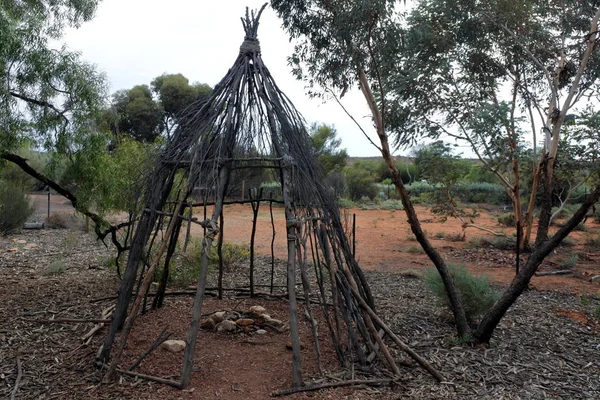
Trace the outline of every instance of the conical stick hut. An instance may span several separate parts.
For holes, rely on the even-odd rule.
[[[301,284],[313,334],[313,341],[318,359],[320,337],[310,308],[318,307],[322,310],[331,342],[342,366],[358,363],[366,368],[373,367],[375,358],[394,374],[401,374],[382,338],[384,332],[440,381],[442,377],[431,366],[402,343],[376,315],[373,298],[366,280],[352,253],[334,197],[326,185],[317,165],[303,119],[287,97],[281,92],[263,62],[257,33],[262,7],[258,13],[247,13],[242,20],[245,36],[236,61],[226,75],[215,87],[211,96],[190,106],[182,117],[179,126],[161,150],[153,170],[144,183],[127,261],[112,321],[99,355],[101,365],[109,365],[108,377],[114,376],[130,331],[145,299],[156,271],[163,265],[162,279],[154,300],[154,306],[160,306],[164,298],[169,262],[175,251],[183,223],[191,223],[192,193],[201,193],[202,204],[212,206],[212,213],[200,222],[204,229],[199,277],[193,307],[180,381],[157,380],[179,387],[186,387],[190,381],[207,279],[210,249],[219,234],[219,222],[224,220],[223,207],[233,174],[260,169],[275,170],[281,183],[282,202],[285,209],[287,244],[287,288],[289,308],[289,327],[292,340],[292,375],[294,388],[303,385],[301,368],[296,289],[296,270],[300,270]],[[317,288],[311,288],[308,276],[309,257],[316,274]],[[253,280],[251,271],[250,286],[253,295]],[[311,306],[311,299],[316,299],[317,306]]]

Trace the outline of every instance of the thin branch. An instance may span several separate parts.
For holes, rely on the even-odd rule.
[[[326,89],[332,96],[334,99],[342,109],[347,115],[356,125],[371,144],[380,151],[381,151],[381,149],[368,135],[362,127],[344,106],[338,98],[330,89]]]

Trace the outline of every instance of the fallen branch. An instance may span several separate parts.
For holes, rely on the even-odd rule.
[[[18,355],[16,361],[17,365],[17,369],[18,371],[17,376],[13,390],[11,394],[10,400],[14,400],[19,387],[20,382],[22,377],[22,363]]]
[[[131,371],[137,367],[149,354],[157,348],[170,337],[171,333],[164,335],[168,331],[166,326],[160,333],[155,341],[151,345],[148,350],[141,354],[139,358],[130,366],[128,367],[127,371]]]
[[[275,397],[289,395],[302,392],[315,391],[328,388],[334,388],[351,386],[362,385],[374,386],[375,385],[388,384],[393,381],[390,379],[374,379],[372,380],[352,380],[336,382],[329,382],[318,384],[307,384],[303,386],[295,388],[283,389],[277,390],[271,393],[271,397]]]
[[[557,271],[537,272],[534,274],[537,276],[560,275],[563,275],[570,274],[574,271],[570,270],[557,270]]]
[[[113,319],[34,319],[20,318],[23,320],[28,322],[45,323],[110,323]]]
[[[121,374],[138,378],[171,386],[181,390],[182,387],[181,382],[163,378],[153,376],[120,369],[116,369],[115,371]],[[94,364],[100,368],[104,369],[108,369],[109,367],[108,365],[98,361]]]

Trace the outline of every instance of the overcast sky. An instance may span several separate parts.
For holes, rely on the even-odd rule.
[[[69,48],[80,51],[85,60],[94,64],[107,75],[111,88],[111,93],[120,89],[127,89],[139,84],[149,84],[153,78],[163,73],[181,73],[192,82],[202,82],[213,86],[221,80],[236,59],[244,34],[240,18],[244,14],[246,6],[257,10],[266,0],[228,0],[214,1],[192,0],[102,0],[95,18],[78,29],[67,31],[65,42]],[[322,122],[335,126],[343,142],[342,147],[346,148],[351,156],[376,156],[380,154],[367,140],[334,100],[323,104],[321,100],[311,100],[305,95],[304,84],[294,79],[287,64],[287,57],[292,54],[293,48],[273,10],[268,6],[262,15],[258,32],[263,59],[280,88],[287,94],[308,122]],[[343,102],[367,132],[373,132],[366,103],[358,89],[345,95]]]

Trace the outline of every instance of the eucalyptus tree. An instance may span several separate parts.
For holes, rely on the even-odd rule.
[[[177,74],[163,74],[155,78],[151,83],[152,92],[157,96],[163,112],[163,125],[168,138],[178,121],[179,115],[190,105],[194,102],[208,97],[212,93],[212,89],[208,84],[196,83],[190,84],[188,78],[179,73]]]
[[[459,336],[471,335],[474,341],[487,343],[499,321],[522,292],[542,261],[583,218],[588,209],[600,198],[600,186],[596,188],[569,221],[550,238],[548,232],[554,174],[562,125],[568,111],[596,82],[598,53],[594,51],[597,38],[600,9],[567,1],[561,11],[543,1],[517,1],[483,2],[438,0],[418,2],[411,15],[397,1],[272,0],[271,4],[283,21],[283,26],[298,43],[290,60],[295,76],[308,82],[309,94],[316,96],[343,94],[351,87],[358,86],[366,99],[380,144],[376,145],[385,160],[415,236],[440,273],[450,300]],[[544,186],[544,206],[534,248],[526,263],[501,297],[473,331],[467,322],[460,297],[444,261],[423,234],[417,215],[391,157],[391,147],[412,144],[421,134],[436,138],[444,134],[465,140],[478,151],[491,170],[513,169],[512,182],[502,175],[518,206],[519,174],[516,152],[522,144],[523,118],[535,125],[534,112],[539,113],[546,139],[546,145],[536,166],[537,182]],[[498,95],[506,85],[511,91],[507,102]]]
[[[56,41],[61,38],[66,27],[76,27],[94,16],[98,2],[94,0],[71,1],[67,0],[38,0],[30,1],[2,0],[0,4],[0,153],[4,154],[16,149],[26,141],[33,141],[37,146],[65,153],[72,149],[77,139],[89,134],[91,117],[102,105],[106,89],[104,76],[91,65],[82,61],[78,53],[56,45]]]

